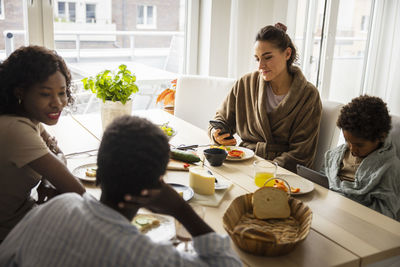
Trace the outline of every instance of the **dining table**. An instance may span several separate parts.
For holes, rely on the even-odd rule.
[[[312,211],[312,221],[310,230],[306,239],[295,247],[294,250],[285,255],[270,257],[254,255],[243,251],[232,242],[232,246],[239,256],[245,266],[396,266],[400,266],[400,223],[341,195],[317,184],[313,184],[313,188],[310,192],[292,196],[306,204]],[[68,167],[71,171],[82,165],[96,162],[96,151],[101,141],[103,131],[99,112],[90,114],[61,116],[58,123],[54,126],[47,127],[48,131],[57,138],[59,145],[67,156],[68,162]],[[205,206],[205,215],[204,219],[217,233],[228,234],[223,227],[222,219],[225,212],[233,200],[239,196],[253,192],[258,189],[254,182],[254,172],[253,161],[262,159],[255,155],[248,159],[240,161],[225,161],[222,166],[212,167],[207,161],[203,162],[212,172],[230,182],[232,186],[226,193],[218,206]],[[174,128],[176,134],[170,141],[171,147],[177,147],[181,145],[207,145],[211,143],[206,131],[160,109],[151,109],[147,110],[133,110],[132,115],[142,117],[160,125],[165,123]],[[189,185],[189,172],[168,170],[164,178],[165,182]],[[83,181],[87,191],[99,199],[101,193],[100,189],[93,183]],[[303,180],[305,179],[279,166],[278,173],[289,176],[293,179]]]

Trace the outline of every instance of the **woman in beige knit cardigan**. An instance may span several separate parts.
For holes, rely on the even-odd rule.
[[[242,139],[241,146],[254,150],[258,156],[277,162],[280,166],[292,171],[296,170],[296,163],[311,167],[315,156],[322,108],[318,90],[310,83],[306,79],[299,68],[292,65],[296,58],[296,50],[290,38],[286,33],[286,26],[279,23],[274,26],[267,26],[261,29],[256,36],[255,49],[255,58],[258,63],[258,71],[247,74],[237,81],[216,114],[214,119],[223,121]],[[231,134],[220,134],[220,129],[214,130],[210,125],[209,134],[216,143],[223,145],[236,145],[236,139],[224,139]]]

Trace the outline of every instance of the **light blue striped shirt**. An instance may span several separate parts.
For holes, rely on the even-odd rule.
[[[191,255],[179,252],[170,244],[155,243],[148,237],[140,233],[126,218],[116,211],[104,205],[86,193],[82,197],[74,193],[67,193],[59,196],[50,201],[31,210],[24,218],[12,231],[3,242],[0,247],[0,266],[127,266],[241,266],[241,262],[230,247],[230,240],[228,236],[222,236],[215,233],[211,233],[194,238],[194,245],[197,255]]]

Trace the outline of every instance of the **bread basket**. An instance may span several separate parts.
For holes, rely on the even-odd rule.
[[[307,236],[310,229],[312,218],[312,210],[300,200],[289,197],[289,204],[291,211],[291,215],[298,223],[297,231],[289,233],[291,238],[278,238],[287,234],[290,230],[290,219],[287,224],[285,219],[277,219],[261,220],[267,222],[270,226],[267,231],[261,233],[256,231],[251,227],[240,232],[237,231],[237,225],[244,214],[253,213],[252,199],[253,193],[240,196],[233,200],[223,216],[223,224],[224,228],[228,233],[236,245],[243,250],[252,254],[267,256],[276,256],[286,254],[293,250],[295,246],[304,240]]]

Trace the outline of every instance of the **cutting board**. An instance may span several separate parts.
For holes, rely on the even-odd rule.
[[[188,168],[196,165],[190,164],[188,165],[191,165],[185,168],[184,166],[188,164],[189,163],[181,162],[183,161],[179,161],[172,159],[171,158],[168,164],[167,169],[168,170],[176,170],[187,171],[190,169]]]

